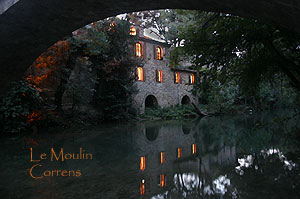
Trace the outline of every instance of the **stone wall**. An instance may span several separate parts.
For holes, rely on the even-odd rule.
[[[76,1],[72,0],[49,0],[45,1],[37,0],[21,0],[14,4],[15,0],[0,0],[0,13],[3,12],[0,16],[0,85],[0,93],[4,92],[11,81],[20,79],[28,68],[41,53],[54,43],[70,34],[75,30],[92,22],[122,13],[143,10],[171,8],[176,9],[191,9],[229,13],[240,16],[258,19],[268,23],[275,24],[300,32],[300,5],[299,1],[293,0],[276,0],[272,1],[268,0],[254,0],[250,1],[238,0],[213,0],[199,1],[189,0],[185,1],[175,0],[144,1],[134,0],[111,1],[103,0]]]
[[[172,71],[169,65],[169,47],[167,44],[144,39],[140,38],[139,42],[143,43],[143,52],[144,66],[142,66],[144,75],[144,81],[137,81],[136,85],[139,91],[134,97],[134,104],[140,113],[143,113],[145,109],[145,100],[147,96],[151,95],[155,96],[160,107],[166,107],[178,104],[181,104],[181,100],[185,95],[189,97],[190,101],[195,103],[196,99],[191,93],[192,88],[193,90],[193,85],[188,84],[190,72],[184,71],[180,71],[181,84],[174,84],[174,71]],[[163,60],[159,60],[155,59],[155,48],[158,46],[162,47],[163,51]],[[156,81],[156,74],[157,70],[162,70],[163,75],[161,83]]]

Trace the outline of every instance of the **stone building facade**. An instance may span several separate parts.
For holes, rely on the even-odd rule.
[[[137,66],[136,77],[136,84],[138,92],[134,97],[134,105],[140,113],[144,112],[145,108],[154,106],[165,107],[180,104],[196,103],[196,97],[191,93],[196,76],[196,72],[192,70],[171,68],[169,59],[170,51],[170,45],[166,43],[158,41],[144,35],[144,30],[138,27],[131,27],[131,34],[136,37],[136,43],[134,47],[134,51],[135,55],[143,60],[143,66]]]

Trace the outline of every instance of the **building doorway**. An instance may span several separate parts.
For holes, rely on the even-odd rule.
[[[154,108],[158,106],[158,103],[156,97],[152,95],[148,95],[145,100],[145,108]]]
[[[187,105],[191,103],[190,98],[186,95],[182,98],[181,103],[183,105]]]

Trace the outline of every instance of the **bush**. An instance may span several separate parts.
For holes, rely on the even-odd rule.
[[[210,111],[227,112],[231,109],[235,101],[235,100],[239,95],[239,89],[238,85],[234,84],[232,81],[222,85],[217,81],[212,84],[214,84],[211,88],[208,95],[207,100],[208,98],[208,108]]]
[[[147,108],[142,116],[143,117],[147,119],[150,118],[169,119],[182,119],[195,118],[198,116],[194,109],[191,105],[182,105],[184,106],[178,105],[173,106],[163,108],[159,107],[153,108]]]
[[[12,84],[11,88],[4,96],[0,98],[0,129],[2,133],[18,133],[25,130],[26,128],[30,127],[33,121],[41,116],[39,112],[38,112],[42,104],[42,100],[37,89],[36,89],[24,81],[19,81]]]

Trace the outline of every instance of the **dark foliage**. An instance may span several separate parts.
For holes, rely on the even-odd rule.
[[[21,81],[13,83],[10,90],[0,100],[0,127],[1,125],[0,131],[3,133],[18,133],[25,130],[26,128],[30,127],[32,123],[40,117],[40,113],[38,111],[41,107],[43,103],[38,91],[33,87],[24,81]]]

